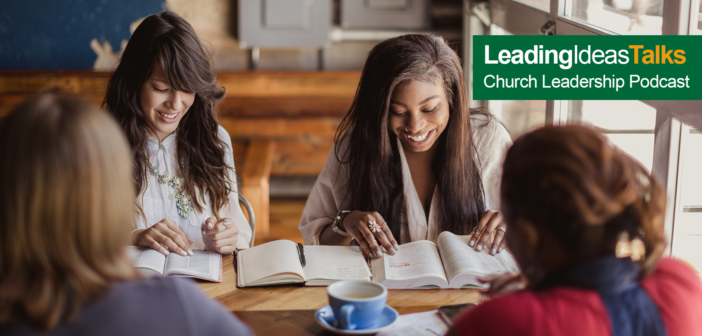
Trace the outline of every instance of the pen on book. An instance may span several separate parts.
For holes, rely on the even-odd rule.
[[[302,244],[298,242],[297,247],[299,256],[302,267],[305,267],[306,265],[306,261],[304,253],[304,248]]]

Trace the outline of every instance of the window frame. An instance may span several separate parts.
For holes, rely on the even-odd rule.
[[[550,7],[546,8],[524,0],[488,0],[481,2],[464,0],[464,53],[466,60],[464,64],[464,72],[472,74],[473,35],[489,34],[490,24],[495,24],[515,35],[532,35],[539,34],[542,27],[549,21],[555,22],[555,35],[618,35],[613,32],[576,19],[566,17],[566,0],[550,0]],[[702,131],[702,100],[692,101],[660,100],[639,100],[656,109],[656,121],[654,131],[654,145],[652,174],[657,175],[667,190],[668,200],[665,221],[665,232],[670,242],[665,254],[675,255],[675,223],[684,210],[681,201],[682,164],[685,153],[687,136],[690,132],[690,124]],[[699,6],[698,0],[665,0],[663,7],[663,23],[661,29],[661,35],[683,35],[702,34],[702,30],[697,29]],[[571,122],[568,113],[568,101],[558,100],[546,100],[546,124],[562,125]],[[469,99],[472,107],[489,106],[489,101],[473,101],[472,87],[473,77],[466,75],[466,85],[469,89]]]

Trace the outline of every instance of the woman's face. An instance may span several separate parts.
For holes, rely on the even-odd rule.
[[[148,132],[157,139],[162,140],[175,131],[183,117],[193,103],[195,98],[195,93],[187,93],[173,89],[167,82],[161,65],[157,61],[150,76],[145,82],[141,89],[140,100],[140,106],[144,114]]]
[[[449,104],[443,86],[436,83],[413,80],[397,87],[392,94],[389,109],[389,127],[402,141],[404,150],[415,152],[425,152],[431,148],[444,130],[449,119]]]

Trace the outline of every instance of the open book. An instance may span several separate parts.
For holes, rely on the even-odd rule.
[[[458,236],[445,230],[438,236],[437,244],[426,240],[417,241],[401,245],[398,253],[394,256],[386,254],[381,258],[372,260],[371,265],[373,276],[373,281],[384,284],[389,289],[410,288],[485,288],[488,284],[481,284],[476,278],[492,274],[507,272],[517,272],[518,268],[512,256],[505,250],[492,257],[486,249],[481,252],[477,252],[467,245],[470,236]]]
[[[296,243],[288,240],[277,240],[237,252],[237,283],[239,287],[261,286],[282,284],[303,283],[307,286],[325,286],[340,280],[365,280],[370,281],[370,272],[364,258],[357,248],[348,246],[330,246],[308,245],[304,246],[306,266],[302,267],[299,256]]]
[[[128,252],[136,267],[146,271],[141,273],[157,273],[163,276],[183,276],[196,278],[216,282],[222,282],[222,258],[220,254],[215,252],[201,251],[193,251],[194,255],[185,257],[175,253],[171,253],[167,256],[153,249],[130,246]]]

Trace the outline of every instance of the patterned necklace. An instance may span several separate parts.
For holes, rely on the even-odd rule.
[[[192,212],[194,211],[191,196],[182,190],[183,184],[182,178],[178,176],[173,176],[169,177],[164,174],[161,174],[158,168],[149,160],[149,173],[157,179],[160,184],[167,184],[176,190],[175,196],[177,212],[182,218],[187,219]]]

